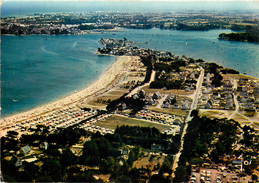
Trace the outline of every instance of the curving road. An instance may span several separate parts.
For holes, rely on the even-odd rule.
[[[151,85],[149,84],[155,80],[155,76],[156,72],[153,70],[152,69],[151,78],[150,76],[150,81],[149,82],[144,84],[144,85],[139,86],[132,90],[126,97],[130,97],[137,93],[139,90],[146,86]]]

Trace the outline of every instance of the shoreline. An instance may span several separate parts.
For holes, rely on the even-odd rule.
[[[40,35],[45,36],[64,36],[77,35],[94,34],[99,34],[113,32],[123,32],[125,28],[116,27],[112,29],[99,29],[89,30],[91,29],[87,30],[81,30],[81,32],[77,34],[23,34],[19,35],[13,34],[3,34],[0,36],[36,36]]]
[[[96,94],[97,93],[105,89],[105,90],[112,86],[121,75],[123,75],[126,70],[128,64],[131,59],[132,61],[133,57],[131,56],[117,56],[115,61],[110,67],[106,69],[102,75],[95,81],[91,84],[85,88],[81,90],[56,101],[45,104],[31,109],[27,111],[16,114],[2,118],[0,118],[0,122],[1,126],[2,127],[15,123],[30,119],[30,118],[34,118],[38,116],[55,110],[66,106],[75,105],[81,105],[83,101],[87,98],[95,96]]]

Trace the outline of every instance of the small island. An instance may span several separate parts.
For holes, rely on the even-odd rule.
[[[259,26],[255,27],[247,26],[245,32],[229,33],[223,33],[219,34],[218,40],[219,39],[223,40],[236,41],[241,41],[246,42],[259,43]]]

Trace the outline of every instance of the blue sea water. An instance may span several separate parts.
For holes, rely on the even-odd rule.
[[[2,117],[21,111],[24,111],[49,102],[54,101],[74,92],[82,89],[96,80],[104,71],[108,67],[116,60],[112,57],[104,57],[95,55],[94,53],[99,46],[98,40],[99,36],[94,35],[76,36],[49,36],[46,41],[46,36],[37,35],[39,36],[2,36],[1,54],[1,97]]]
[[[191,31],[162,30],[155,28],[156,29],[144,30],[126,29],[122,32],[98,34],[59,36],[49,36],[47,40],[45,36],[41,35],[33,36],[1,36],[1,57],[2,61],[1,76],[1,97],[2,117],[28,110],[37,106],[51,102],[82,89],[97,79],[104,71],[108,67],[115,61],[115,57],[103,56],[99,56],[94,54],[98,47],[103,47],[97,41],[102,38],[115,38],[122,39],[125,37],[135,42],[148,42],[148,44],[139,44],[135,46],[165,51],[170,51],[177,55],[185,55],[196,59],[201,58],[208,62],[214,62],[224,66],[236,69],[242,73],[246,71],[248,75],[258,77],[259,71],[259,45],[251,43],[222,41],[217,39],[218,34],[222,32],[230,32],[231,30]]]

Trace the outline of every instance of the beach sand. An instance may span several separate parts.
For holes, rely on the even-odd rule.
[[[113,63],[111,67],[105,71],[103,75],[101,75],[99,79],[95,82],[86,88],[84,89],[57,101],[35,108],[25,112],[20,113],[15,115],[0,119],[1,131],[1,135],[2,137],[4,131],[9,131],[1,129],[5,126],[8,126],[27,120],[35,118],[42,115],[58,109],[61,109],[68,106],[73,105],[81,105],[81,104],[85,99],[89,97],[93,97],[97,96],[97,92],[104,92],[110,89],[116,84],[120,77],[128,71],[130,62],[138,58],[132,56],[120,56],[116,57],[117,61]]]

